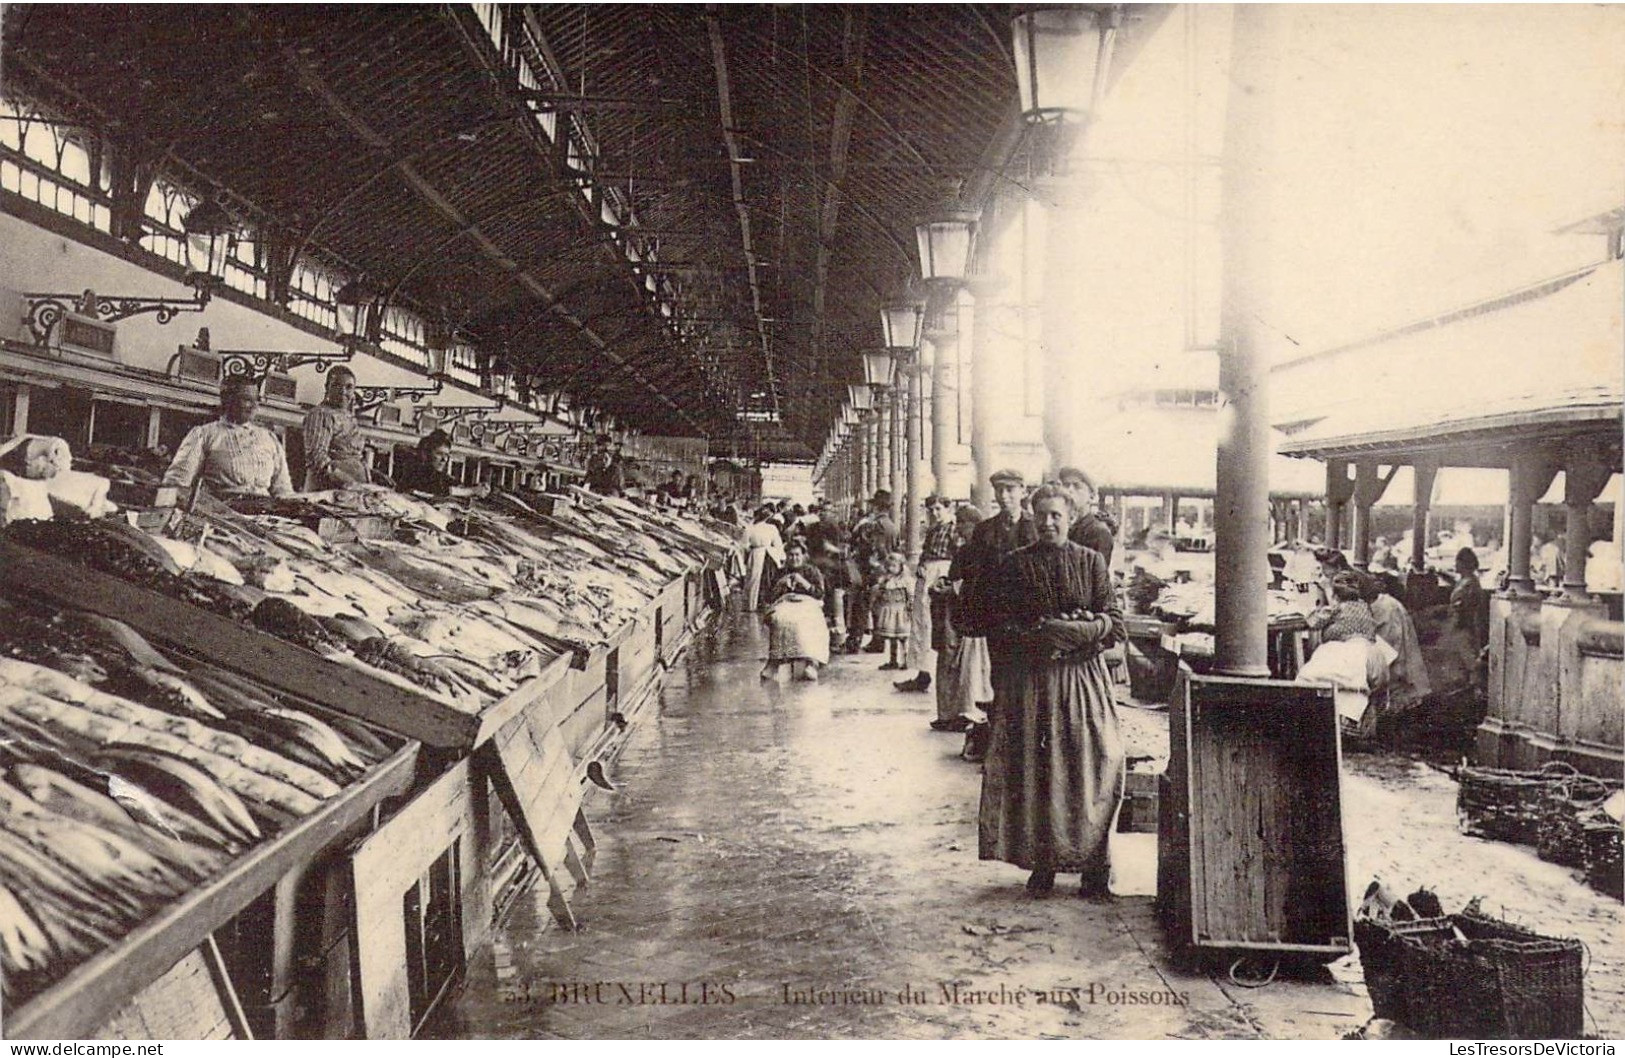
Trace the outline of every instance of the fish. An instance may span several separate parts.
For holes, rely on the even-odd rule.
[[[333,715],[324,718],[324,722],[340,735],[358,756],[376,761],[383,760],[394,752],[393,748],[380,738],[364,724],[348,716]]]
[[[193,719],[207,722],[226,719],[226,714],[212,704],[198,689],[176,673],[138,664],[130,670],[132,676],[157,692],[165,709]]]
[[[220,866],[219,858],[185,842],[149,813],[133,813],[109,794],[77,782],[49,768],[31,764],[17,764],[10,768],[11,781],[41,805],[60,814],[142,842],[145,847],[195,882],[207,877]]]
[[[366,765],[334,729],[323,721],[305,712],[287,708],[274,708],[263,711],[258,720],[272,723],[289,738],[309,748],[334,766],[352,770],[358,774],[366,770]]]
[[[0,962],[8,972],[32,972],[44,969],[53,958],[54,950],[50,941],[34,917],[8,886],[0,885]]]
[[[170,714],[94,690],[81,703],[67,704],[19,687],[0,688],[0,710],[11,704],[11,715],[103,745],[120,740],[179,757],[214,774],[232,790],[297,817],[314,811],[320,801],[337,794],[339,788],[326,776],[234,734],[187,717]],[[17,692],[25,697],[12,701],[7,692]]]
[[[9,885],[33,907],[36,894],[61,906],[73,907],[88,921],[98,921],[114,930],[142,913],[143,905],[129,889],[98,880],[95,876],[31,843],[7,829],[0,829],[0,882]]]
[[[156,857],[126,838],[45,809],[10,784],[0,783],[0,802],[5,809],[0,828],[46,850],[51,857],[65,860],[100,883],[127,888],[155,896],[175,896],[185,884],[179,874]]]
[[[352,648],[369,639],[384,634],[378,627],[359,617],[344,615],[317,618],[325,629],[336,637],[349,644]]]
[[[97,754],[94,762],[136,783],[173,807],[197,817],[227,836],[239,841],[252,842],[261,840],[263,833],[239,798],[193,764],[179,757],[136,745],[117,743]]]
[[[211,855],[221,852],[234,852],[242,847],[242,843],[233,839],[217,828],[180,809],[171,806],[137,783],[115,773],[107,775],[108,795],[131,815],[144,830],[207,850]]]

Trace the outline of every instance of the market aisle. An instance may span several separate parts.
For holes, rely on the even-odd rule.
[[[476,962],[448,1034],[476,1037],[654,1038],[951,1037],[1253,1038],[1328,1039],[1358,1030],[1371,1016],[1358,961],[1351,956],[1309,980],[1281,980],[1257,990],[1173,966],[1147,896],[1087,904],[1059,888],[1051,900],[1028,899],[1021,870],[974,858],[978,769],[957,759],[960,738],[928,732],[931,698],[894,692],[875,655],[838,657],[817,686],[757,680],[764,643],[754,618],[723,621],[715,639],[696,642],[672,674],[655,715],[643,716],[613,774],[619,790],[587,805],[600,846],[593,881],[574,901],[585,928],[574,935],[550,928],[543,897],[523,897],[496,938],[495,952]],[[1552,933],[1584,938],[1593,953],[1587,987],[1593,1030],[1613,1036],[1625,1025],[1625,958],[1621,957],[1622,909],[1523,849],[1465,837],[1455,829],[1453,781],[1425,765],[1388,756],[1352,755],[1345,760],[1343,792],[1351,890],[1357,895],[1374,873],[1407,887],[1429,882],[1451,908],[1480,893],[1488,909]],[[1131,752],[1166,757],[1166,713],[1122,709]],[[1154,836],[1136,835],[1113,851],[1124,874],[1145,884],[1154,868]],[[816,1005],[790,1001],[818,991],[854,994]]]
[[[931,697],[896,693],[873,654],[837,658],[818,685],[758,681],[763,638],[753,617],[724,622],[715,641],[696,643],[670,679],[656,715],[643,718],[613,774],[620,790],[588,805],[600,846],[592,884],[574,900],[584,928],[576,934],[538,927],[548,916],[541,900],[525,898],[498,935],[494,966],[476,966],[459,1012],[463,1034],[478,1037],[1013,1037],[1259,1036],[1259,1020],[1207,978],[1178,974],[1166,967],[1148,896],[1089,905],[1067,892],[1039,902],[1024,895],[1024,872],[974,856],[978,769],[957,759],[960,737],[930,733]],[[1359,996],[1340,996],[1332,1001],[1344,1028],[1364,1020]],[[821,990],[827,1003],[795,1002]],[[1334,1035],[1330,1022],[1312,1034]]]

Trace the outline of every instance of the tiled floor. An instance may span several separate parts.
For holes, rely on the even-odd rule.
[[[928,732],[931,696],[895,692],[871,654],[837,658],[818,684],[760,682],[763,639],[753,618],[725,621],[713,638],[698,641],[674,670],[654,715],[645,715],[612,774],[619,789],[588,804],[599,850],[591,884],[575,896],[579,932],[552,930],[544,899],[523,898],[498,933],[494,950],[476,957],[447,1031],[472,1037],[659,1038],[1163,1038],[1333,1038],[1360,1027],[1371,1015],[1356,960],[1262,989],[1242,989],[1223,976],[1175,968],[1145,894],[1085,903],[1059,887],[1049,900],[1030,899],[1018,869],[975,859],[978,769],[957,759],[960,737]],[[1365,802],[1390,807],[1410,796],[1369,778],[1345,780],[1345,817],[1351,820],[1351,878],[1374,868],[1422,881],[1443,840],[1484,848],[1456,835],[1442,815],[1409,845],[1390,836],[1362,847],[1358,835]],[[1122,889],[1149,892],[1155,835],[1134,835],[1117,848]],[[1132,752],[1165,753],[1165,716],[1126,709]],[[1618,904],[1588,904],[1601,941],[1619,937]],[[1616,993],[1605,998],[1607,1023],[1618,1022]],[[1553,899],[1589,893],[1567,881]],[[1401,763],[1390,787],[1411,783]],[[1560,884],[1555,872],[1530,891]]]

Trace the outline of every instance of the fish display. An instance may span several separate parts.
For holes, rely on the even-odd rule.
[[[128,626],[103,617],[0,600],[0,992],[7,1003],[23,1003],[80,962],[115,943],[150,916],[222,871],[233,858],[309,816],[392,751],[388,744],[356,721],[333,724],[245,678],[203,664],[167,656]]]
[[[309,817],[399,745],[363,722],[284,694],[205,660],[159,649],[130,626],[104,617],[0,594],[0,994],[19,1005],[122,937],[176,898],[208,883],[235,859]],[[677,576],[727,557],[736,542],[711,528],[618,500],[583,495],[569,514],[551,517],[504,493],[438,508],[376,490],[257,502],[208,500],[169,521],[174,537],[157,538],[122,521],[20,522],[3,530],[8,540],[200,607],[383,680],[474,713],[517,690],[561,656],[607,642]],[[384,516],[397,524],[396,538],[332,544],[303,524],[313,513]]]

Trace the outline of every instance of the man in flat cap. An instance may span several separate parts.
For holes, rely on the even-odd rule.
[[[1076,517],[1069,531],[1069,539],[1074,543],[1094,549],[1102,555],[1109,567],[1114,549],[1116,525],[1107,515],[1096,509],[1098,493],[1093,481],[1085,471],[1075,466],[1063,466],[1056,473],[1056,480],[1072,499]]]
[[[881,641],[873,637],[867,646],[862,645],[863,636],[873,628],[873,616],[869,590],[882,575],[885,557],[897,547],[897,528],[890,516],[891,494],[887,489],[879,489],[874,494],[868,510],[852,529],[850,546],[854,567],[853,587],[849,595],[848,634],[847,653],[855,653],[859,650],[876,654],[886,649]]]
[[[1021,504],[1026,492],[1024,476],[1016,469],[1003,469],[990,476],[998,512],[977,524],[969,541],[954,557],[949,575],[951,580],[959,582],[959,599],[969,602],[979,595],[977,581],[995,572],[1006,555],[1037,540],[1036,526],[1023,513]],[[967,759],[980,760],[985,747],[985,720],[962,716],[955,718],[940,718],[930,723],[934,731],[965,731],[975,728],[967,739]],[[967,657],[979,670],[964,677],[969,684],[990,689],[989,656],[982,637],[966,637]]]

